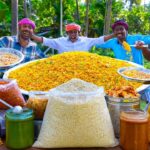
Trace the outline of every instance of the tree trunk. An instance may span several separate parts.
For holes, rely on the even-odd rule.
[[[88,32],[89,20],[88,16],[89,10],[89,0],[86,0],[86,12],[85,25],[86,25],[85,30],[85,36],[88,36]]]
[[[64,0],[60,0],[60,36],[63,36],[63,29],[62,31],[63,27],[63,3],[62,5],[63,1]]]
[[[24,0],[23,6],[24,10],[24,17],[27,18],[28,18],[27,5],[27,0]]]
[[[11,0],[11,35],[17,35],[18,29],[18,24],[17,26],[18,22],[18,0]]]
[[[31,0],[29,0],[29,10],[28,17],[30,18],[31,17],[32,9],[32,5]]]
[[[109,31],[111,22],[111,18],[112,6],[112,0],[107,0],[106,3],[105,17],[104,24],[104,29],[103,33],[104,35],[109,34]]]
[[[80,19],[79,12],[78,0],[76,0],[76,18],[79,22]]]

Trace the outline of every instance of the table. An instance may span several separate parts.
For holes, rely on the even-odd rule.
[[[120,146],[114,147],[114,148],[60,148],[60,149],[57,149],[57,150],[124,150],[120,148]],[[5,145],[0,146],[0,150],[11,150],[7,148],[7,149]],[[45,149],[29,148],[25,150],[44,150]],[[50,150],[56,150],[56,149],[52,148]],[[150,150],[150,144],[148,150]],[[45,150],[46,150],[46,149]]]
[[[119,146],[112,148],[60,148],[58,149],[52,148],[49,150],[124,150]],[[1,145],[0,148],[0,150],[11,150],[7,148],[6,147],[5,145]],[[31,148],[29,148],[27,149],[25,150],[43,150],[45,149]],[[150,150],[150,143],[149,146],[148,150]]]
[[[120,146],[114,147],[114,148],[84,148],[84,150],[123,150],[120,148]],[[57,149],[57,150],[83,150],[83,148],[60,148],[60,149]],[[0,150],[11,150],[7,148],[6,147],[5,145],[2,145],[0,146]],[[37,148],[29,148],[25,150],[40,150],[40,149],[37,149]],[[51,148],[51,150],[56,150],[56,149],[53,148]],[[149,147],[149,150],[150,150],[150,147]],[[41,150],[42,150],[42,149]],[[43,150],[44,150],[44,149]]]

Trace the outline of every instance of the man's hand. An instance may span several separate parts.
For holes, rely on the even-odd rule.
[[[32,34],[31,39],[37,42],[43,43],[43,38],[35,35],[36,34]]]
[[[142,41],[136,41],[136,43],[135,44],[137,49],[142,49],[144,44],[146,44]]]

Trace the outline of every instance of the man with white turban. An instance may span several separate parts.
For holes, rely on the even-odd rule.
[[[114,37],[114,34],[109,35],[105,36],[103,36],[96,38],[91,38],[80,36],[79,35],[81,29],[80,25],[79,25],[75,23],[70,23],[65,26],[66,32],[68,36],[67,37],[63,37],[51,39],[49,38],[41,37],[34,35],[33,34],[32,39],[36,41],[36,42],[40,42],[44,45],[54,49],[58,50],[58,54],[59,53],[74,51],[89,51],[92,47],[93,46],[97,44],[102,44],[106,41]]]

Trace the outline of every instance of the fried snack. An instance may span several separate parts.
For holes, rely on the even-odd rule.
[[[122,87],[117,87],[113,89],[109,90],[108,90],[107,94],[110,96],[115,97],[130,98],[139,98],[140,96],[141,95],[137,93],[132,86],[120,86]]]
[[[55,55],[51,57],[32,62],[24,66],[14,70],[10,72],[8,78],[16,79],[20,88],[29,91],[49,91],[49,90],[58,86],[72,79],[72,78],[76,78],[89,82],[93,83],[99,86],[103,86],[105,89],[106,94],[108,89],[112,89],[117,86],[123,86],[121,85],[129,86],[133,86],[135,89],[142,85],[141,83],[133,82],[126,80],[121,76],[117,73],[117,70],[122,67],[125,67],[134,66],[130,64],[130,63],[112,58],[104,56],[101,56],[97,54],[93,54],[88,52],[68,52],[56,55]]]
[[[19,57],[17,55],[9,53],[0,53],[0,66],[5,66],[10,65],[17,62],[19,59]]]
[[[129,44],[125,41],[124,40],[122,44],[124,48],[124,49],[128,51],[131,51],[131,48]]]
[[[38,98],[29,98],[26,104],[27,109],[28,108],[33,109],[35,115],[35,119],[43,119],[43,118],[45,111],[48,100],[49,99],[44,98],[40,98],[36,97]]]
[[[132,70],[126,70],[122,72],[124,73],[123,74],[129,77],[140,79],[150,79],[150,74],[148,73],[142,72],[144,71]]]

